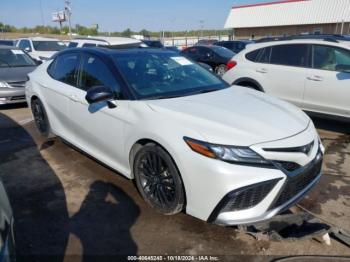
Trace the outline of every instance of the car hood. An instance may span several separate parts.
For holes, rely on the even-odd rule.
[[[247,146],[253,145],[258,143],[274,141],[293,136],[307,129],[310,122],[309,117],[299,109],[290,104],[256,91],[245,88],[234,86],[234,87],[210,93],[172,99],[158,100],[153,100],[147,102],[151,109],[162,114],[166,115],[166,119],[182,125],[200,134],[202,138],[209,142],[228,145]]]
[[[27,67],[14,67],[8,68],[10,67],[4,68],[0,68],[0,81],[4,81],[9,83],[14,82],[23,82],[28,80],[28,74],[36,69],[36,66],[29,66]]]

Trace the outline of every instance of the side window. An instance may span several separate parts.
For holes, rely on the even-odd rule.
[[[263,49],[261,49],[261,51],[258,56],[257,61],[257,62],[261,63],[265,63],[266,64],[270,63],[271,57],[271,52],[272,48],[271,47],[267,47]]]
[[[261,50],[262,49],[258,49],[258,50],[253,51],[249,53],[248,53],[245,55],[247,60],[254,62],[258,61],[257,60],[257,58]]]
[[[70,42],[68,46],[68,48],[74,48],[78,46],[78,43],[76,42]]]
[[[49,75],[56,80],[60,81],[73,86],[76,86],[77,81],[76,76],[76,70],[78,63],[78,54],[64,54],[66,55],[61,55],[57,57],[53,63],[50,66],[48,70]]]
[[[313,56],[313,68],[317,69],[335,71],[342,71],[342,68],[350,68],[350,51],[340,48],[330,46],[322,45],[314,45],[312,49],[313,49],[312,54],[313,52],[312,58]]]
[[[30,52],[32,51],[29,40],[20,40],[19,44],[19,48],[23,50],[26,50]]]
[[[200,58],[208,58],[213,56],[214,54],[209,48],[201,47],[202,48],[198,48],[198,54]]]
[[[292,45],[281,45],[273,46],[272,49],[270,62],[271,64],[282,65],[299,67],[303,67],[307,66],[308,49],[308,45],[304,44],[294,44]]]
[[[93,55],[86,54],[84,55],[80,71],[80,76],[79,87],[84,90],[87,90],[92,87],[99,86],[103,86],[112,88],[115,91],[120,94],[121,90],[119,85],[115,77],[103,61],[97,57]]]
[[[247,60],[254,62],[261,63],[270,63],[271,47],[267,47],[265,48],[259,49],[251,52],[247,54],[246,55]]]
[[[98,45],[96,44],[90,43],[86,43],[81,46],[86,48],[87,47],[95,47]]]

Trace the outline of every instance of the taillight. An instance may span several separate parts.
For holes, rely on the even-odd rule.
[[[227,71],[233,68],[237,65],[237,62],[233,60],[232,60],[228,62],[226,66],[226,69]]]

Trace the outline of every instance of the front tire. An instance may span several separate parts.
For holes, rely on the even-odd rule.
[[[31,103],[31,108],[34,119],[35,124],[38,130],[43,137],[48,138],[50,134],[50,127],[47,115],[44,107],[42,103],[39,99],[34,99]]]
[[[179,213],[183,210],[185,203],[185,196],[183,184],[180,175],[174,162],[168,153],[162,148],[154,144],[148,144],[141,148],[136,154],[134,161],[134,172],[137,188],[144,199],[148,204],[159,212],[165,215],[173,215]]]

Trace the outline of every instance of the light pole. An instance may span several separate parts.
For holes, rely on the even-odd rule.
[[[200,24],[201,34],[201,38],[203,38],[203,34],[204,24],[204,20],[200,20],[199,22]]]
[[[71,1],[69,0],[65,0],[65,11],[68,19],[69,33],[70,38],[72,38],[71,20],[71,13],[72,15],[71,9],[71,5],[70,7]]]
[[[41,19],[42,21],[42,26],[45,27],[44,13],[43,12],[42,0],[39,0],[40,6]]]

